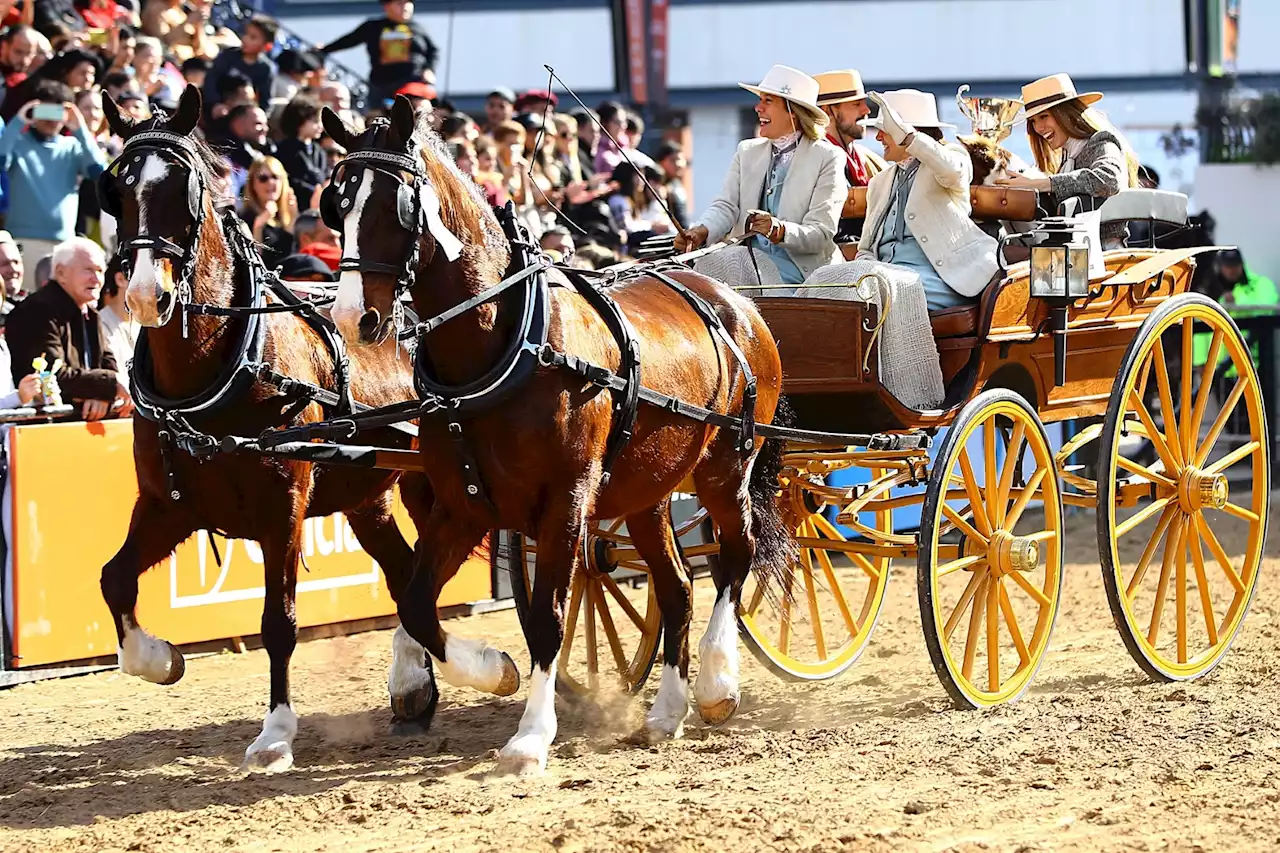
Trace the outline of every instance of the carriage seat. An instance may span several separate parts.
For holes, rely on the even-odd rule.
[[[1181,193],[1149,189],[1125,189],[1107,199],[1100,207],[1100,221],[1104,223],[1134,220],[1154,220],[1184,226],[1188,220],[1188,197]]]

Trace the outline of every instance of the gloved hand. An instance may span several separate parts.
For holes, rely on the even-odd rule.
[[[880,93],[872,91],[868,95],[868,99],[875,103],[879,106],[879,117],[883,131],[898,145],[902,145],[910,134],[915,133],[915,128],[904,121],[898,113],[886,103]]]

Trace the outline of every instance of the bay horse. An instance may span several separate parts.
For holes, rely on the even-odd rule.
[[[683,268],[663,276],[639,275],[618,286],[588,293],[555,270],[535,270],[538,285],[477,298],[486,288],[543,264],[527,241],[511,241],[515,218],[508,211],[506,228],[455,166],[427,122],[400,96],[387,121],[356,135],[330,110],[323,111],[322,125],[350,157],[337,166],[321,212],[343,235],[344,257],[333,317],[352,350],[381,344],[391,332],[402,287],[408,287],[418,316],[428,319],[469,302],[419,341],[417,374],[440,387],[461,389],[489,383],[492,393],[478,409],[422,418],[419,451],[437,499],[419,532],[422,543],[403,603],[430,598],[489,529],[512,529],[535,539],[538,547],[526,634],[533,665],[527,702],[517,731],[498,753],[499,772],[542,770],[557,729],[554,687],[568,585],[581,560],[587,521],[621,517],[647,565],[663,619],[664,651],[660,689],[637,736],[650,742],[680,736],[688,713],[691,588],[676,545],[668,513],[672,492],[691,474],[700,500],[719,527],[720,559],[712,570],[718,597],[700,648],[700,669],[693,690],[702,719],[713,725],[729,719],[740,703],[736,621],[743,582],[750,570],[772,585],[791,565],[791,544],[775,505],[781,444],[695,420],[652,406],[640,406],[628,442],[615,445],[610,436],[628,417],[627,391],[606,390],[578,358],[621,375],[637,353],[645,388],[724,414],[742,414],[750,388],[756,392],[754,419],[768,424],[778,407],[782,373],[776,344],[754,304],[717,282]],[[401,622],[438,662],[464,657],[456,666],[487,666],[444,635],[434,612],[401,605]],[[521,366],[536,348],[538,361],[513,383],[501,378]],[[624,319],[600,313],[600,292],[613,301]],[[634,328],[634,350],[618,344],[618,327]],[[582,374],[555,363],[555,353],[566,355]],[[529,322],[543,330],[545,347],[529,336]]]
[[[172,118],[159,117],[135,124],[104,98],[108,126],[125,142],[124,153],[100,180],[104,207],[118,218],[122,258],[128,276],[127,307],[144,328],[132,368],[134,394],[141,416],[134,419],[134,455],[139,490],[125,542],[102,570],[101,590],[115,622],[121,671],[162,685],[177,682],[186,670],[180,651],[141,628],[136,611],[139,577],[200,528],[261,543],[266,584],[261,636],[270,659],[270,697],[261,735],[245,750],[248,768],[275,771],[289,768],[298,721],[289,699],[289,662],[296,643],[295,596],[303,519],[343,512],[362,547],[382,567],[392,596],[402,608],[434,607],[434,601],[409,603],[404,594],[414,555],[392,516],[393,487],[399,482],[402,502],[416,524],[423,524],[433,503],[429,482],[422,474],[373,469],[315,467],[307,462],[249,454],[197,459],[183,449],[202,446],[212,452],[221,437],[255,435],[269,428],[320,420],[327,412],[300,384],[341,392],[347,371],[336,331],[327,343],[325,325],[292,312],[238,314],[224,310],[236,306],[282,307],[288,291],[267,286],[261,259],[234,212],[221,209],[218,189],[226,184],[228,169],[206,145],[191,136],[201,113],[200,91],[188,85]],[[437,698],[430,665],[421,646],[400,628],[393,639],[393,660],[388,683],[396,719],[431,718]],[[350,396],[373,406],[401,400],[413,390],[408,360],[394,344],[351,353]],[[520,677],[509,657],[479,646],[494,661],[499,677],[475,686],[506,696],[516,690]],[[412,449],[412,435],[387,429],[377,439],[388,446]],[[294,382],[267,381],[269,372]]]

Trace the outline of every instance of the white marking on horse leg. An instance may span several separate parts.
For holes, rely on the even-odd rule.
[[[689,712],[688,702],[689,686],[687,678],[682,678],[676,666],[664,664],[662,671],[661,684],[645,722],[645,732],[650,741],[681,737],[683,733],[683,724]]]
[[[721,591],[706,631],[699,645],[699,671],[694,687],[694,694],[699,706],[699,712],[705,721],[714,724],[724,722],[736,711],[740,696],[738,679],[739,669],[737,642],[737,623],[730,591],[727,587]]]
[[[297,716],[288,704],[281,704],[272,709],[265,717],[262,732],[246,750],[243,768],[248,770],[275,773],[287,770],[293,765],[292,744],[297,732]]]
[[[341,272],[337,292],[330,314],[349,345],[360,344],[359,322],[365,310],[365,305],[362,274],[358,271],[349,270]],[[343,215],[343,260],[360,260],[359,241],[360,225],[365,206],[372,192],[373,171],[367,169],[362,176],[360,185],[352,202],[351,209]]]
[[[388,677],[388,687],[392,698],[403,698],[429,687],[432,682],[432,673],[426,664],[426,650],[410,636],[402,625],[394,632],[392,645],[393,657]]]
[[[519,687],[519,672],[510,656],[480,640],[448,635],[445,644],[445,660],[434,660],[443,678],[451,685],[472,688],[482,692],[505,696],[513,694]]]
[[[168,643],[155,637],[134,623],[130,617],[124,617],[123,622],[125,633],[123,641],[118,647],[118,661],[120,669],[126,674],[140,677],[149,682],[160,684],[171,683],[182,675],[176,671],[182,659],[180,654]]]
[[[554,661],[547,672],[536,666],[531,676],[528,700],[517,732],[499,752],[498,771],[517,774],[541,771],[545,769],[548,750],[558,730],[554,704],[555,695],[556,665]]]

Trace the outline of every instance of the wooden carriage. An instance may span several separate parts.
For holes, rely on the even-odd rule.
[[[1248,346],[1218,303],[1189,291],[1196,255],[1205,249],[1121,249],[1105,253],[1106,273],[1090,278],[1087,296],[1055,302],[1032,296],[1028,261],[1002,268],[976,304],[931,316],[948,394],[940,410],[916,411],[902,404],[879,381],[875,305],[840,300],[771,298],[757,300],[783,353],[785,392],[803,428],[847,433],[925,431],[940,437],[932,452],[801,446],[788,448],[778,496],[800,547],[796,569],[778,607],[750,580],[739,622],[743,639],[762,662],[782,677],[808,681],[832,677],[847,669],[868,645],[888,583],[890,559],[915,559],[919,601],[928,650],[939,678],[957,705],[980,708],[1016,699],[1026,690],[1044,658],[1062,590],[1066,507],[1094,507],[1103,582],[1119,633],[1138,665],[1154,679],[1191,679],[1219,664],[1238,631],[1256,585],[1266,529],[1270,453],[1261,393]],[[593,529],[585,568],[573,583],[560,671],[565,689],[593,689],[607,671],[633,691],[642,685],[656,655],[662,625],[649,588],[627,584],[645,570],[619,522]],[[1102,207],[1102,220],[1185,220],[1185,196],[1130,190]],[[700,510],[676,524],[687,559],[716,560],[714,532]],[[1017,189],[980,192],[975,207],[1002,218],[1028,205]],[[1065,376],[1055,353],[1055,309],[1065,315]],[[893,513],[919,506],[919,527],[897,530]],[[1051,445],[1046,424],[1064,423],[1060,446]]]

